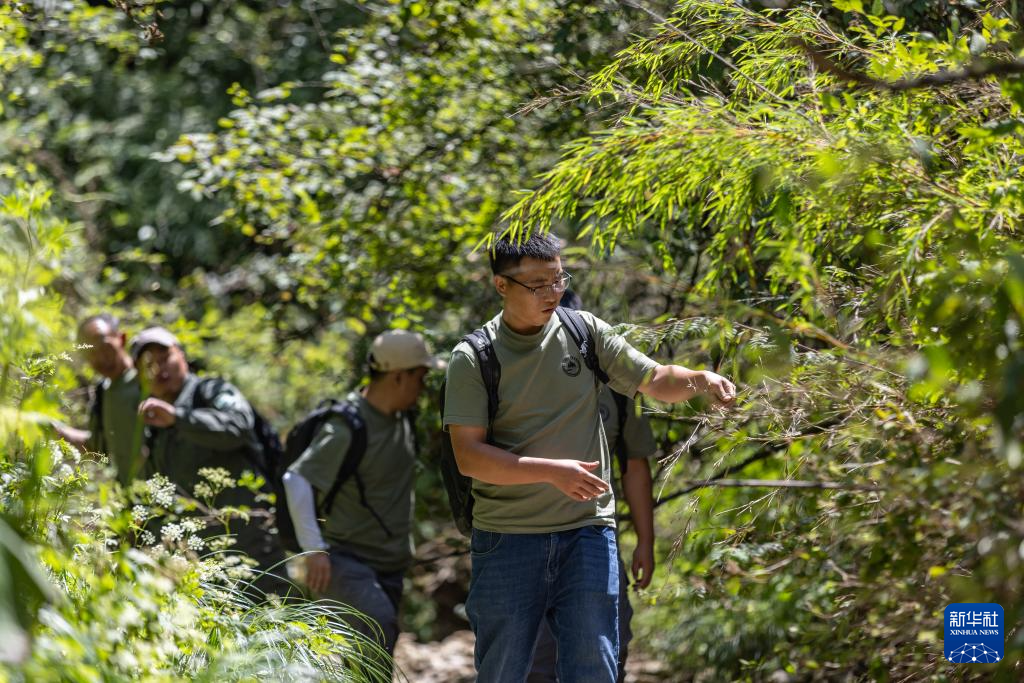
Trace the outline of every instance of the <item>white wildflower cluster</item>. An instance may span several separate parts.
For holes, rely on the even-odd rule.
[[[175,499],[175,485],[166,477],[162,475],[155,475],[146,482],[149,493],[156,505],[166,508],[173,506]]]
[[[206,480],[212,485],[220,490],[236,486],[236,481],[231,476],[229,471],[224,468],[200,468],[198,471],[199,476]]]
[[[207,482],[199,482],[194,487],[194,494],[197,499],[204,500],[208,500],[213,498],[215,494],[213,489]]]
[[[182,538],[184,530],[180,524],[174,523],[164,524],[161,530],[161,535],[164,541],[169,542],[175,542]]]
[[[184,555],[180,553],[175,553],[170,557],[169,564],[170,567],[175,573],[182,574],[188,571],[191,566],[190,560]]]
[[[195,567],[198,579],[202,582],[210,582],[220,577],[222,569],[222,564],[217,560],[202,560]]]
[[[62,485],[67,484],[75,478],[76,474],[75,470],[67,463],[62,463],[55,473],[59,481]]]
[[[204,520],[196,518],[189,518],[181,521],[181,526],[186,532],[194,534],[204,530],[207,526]]]
[[[231,579],[241,581],[249,581],[254,580],[255,576],[250,566],[246,564],[239,564],[232,567],[227,567],[225,574]]]
[[[187,545],[190,550],[195,551],[199,551],[203,549],[205,545],[205,540],[200,537],[195,535],[190,535],[187,540]]]
[[[144,530],[140,535],[140,541],[143,545],[147,546],[151,546],[156,543],[156,539],[153,533],[148,530]]]
[[[222,535],[207,539],[207,541],[211,550],[216,552],[225,550],[235,545],[236,541],[234,537],[230,535]]]
[[[132,509],[132,517],[135,522],[140,524],[146,521],[150,516],[150,510],[147,506],[141,505],[135,505]]]

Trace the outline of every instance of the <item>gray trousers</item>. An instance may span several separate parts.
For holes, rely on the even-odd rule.
[[[534,654],[532,666],[525,683],[558,683],[556,665],[557,655],[556,640],[546,619],[541,622]],[[628,576],[622,560],[619,556],[618,561],[620,576],[619,607],[619,652],[617,682],[622,683],[625,679],[625,664],[628,652],[628,647],[633,635],[630,626],[633,611],[628,598]]]
[[[366,619],[343,613],[342,618],[354,629],[370,638],[391,655],[393,655],[399,632],[398,616],[402,593],[404,572],[378,572],[355,556],[340,548],[332,547],[329,554],[331,569],[330,583],[326,591],[315,597],[337,601],[350,606],[362,614]]]

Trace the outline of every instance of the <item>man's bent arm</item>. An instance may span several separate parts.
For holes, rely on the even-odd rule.
[[[490,484],[505,485],[548,483],[553,485],[570,497],[579,500],[586,500],[605,493],[609,486],[600,478],[590,473],[599,463],[585,463],[574,460],[561,460],[521,456],[486,443],[486,428],[480,427],[449,425],[453,448],[460,471],[464,475]]]
[[[646,588],[650,583],[655,565],[653,554],[654,535],[652,481],[650,466],[647,459],[631,459],[622,478],[623,494],[629,508],[637,538],[637,543],[632,565],[634,578],[639,588]]]

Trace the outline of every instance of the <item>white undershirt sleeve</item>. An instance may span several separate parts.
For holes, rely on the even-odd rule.
[[[282,480],[286,494],[288,508],[295,530],[297,540],[303,551],[327,550],[329,546],[323,539],[316,517],[315,504],[315,496],[313,488],[309,481],[301,475],[292,471],[288,471],[283,475]]]

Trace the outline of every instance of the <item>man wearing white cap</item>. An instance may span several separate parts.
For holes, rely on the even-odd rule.
[[[191,374],[184,350],[176,337],[163,327],[149,327],[133,338],[131,349],[149,395],[139,404],[138,411],[146,426],[146,450],[148,455],[144,467],[144,477],[163,474],[185,495],[201,499],[205,497],[195,489],[203,480],[199,473],[200,468],[224,468],[237,480],[245,470],[255,471],[253,456],[262,448],[256,434],[256,416],[250,404],[238,389],[223,379]],[[236,544],[231,548],[243,551],[258,563],[260,573],[254,582],[257,597],[263,592],[284,596],[291,588],[281,575],[285,555],[262,519],[254,516],[248,523],[233,520],[230,529]],[[214,507],[245,506],[255,509],[266,507],[254,492],[237,485],[220,491],[209,501]],[[211,535],[224,534],[224,527],[210,526],[206,532]]]
[[[343,482],[332,499],[322,529],[317,522],[317,510],[337,480],[346,457],[356,438],[350,420],[335,413],[324,422],[308,447],[283,476],[289,508],[301,549],[310,553],[304,557],[307,584],[315,595],[349,605],[376,622],[376,626],[351,618],[352,626],[374,638],[384,637],[380,645],[392,654],[398,635],[398,614],[404,574],[412,562],[411,525],[412,521],[414,463],[416,455],[415,428],[408,416],[423,389],[426,372],[446,368],[446,362],[432,356],[422,337],[416,333],[393,329],[374,338],[369,355],[369,383],[362,391],[349,394],[345,402],[359,415],[365,436],[365,451],[353,476]]]

